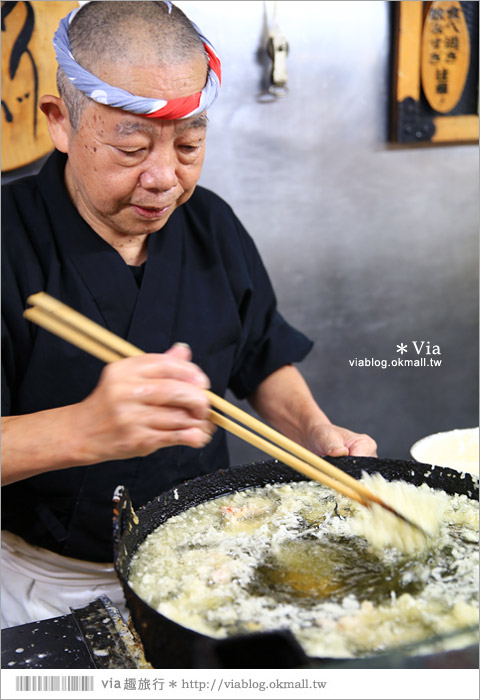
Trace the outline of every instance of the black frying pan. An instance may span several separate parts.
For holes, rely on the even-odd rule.
[[[215,472],[190,480],[160,495],[134,512],[128,492],[122,485],[115,490],[113,527],[115,568],[121,583],[133,623],[143,643],[147,660],[156,668],[240,668],[359,667],[381,668],[396,667],[448,667],[478,668],[478,647],[467,647],[459,656],[457,651],[419,658],[399,652],[372,659],[350,660],[309,659],[290,631],[265,632],[217,640],[191,630],[163,616],[136,595],[128,583],[129,569],[132,556],[146,536],[171,517],[202,502],[237,491],[264,484],[305,480],[304,476],[275,461],[264,461]],[[478,499],[478,478],[454,470],[408,461],[368,458],[342,457],[328,460],[357,479],[363,471],[370,473],[380,472],[388,481],[403,480],[418,486],[423,483],[451,494],[464,494],[473,499]]]

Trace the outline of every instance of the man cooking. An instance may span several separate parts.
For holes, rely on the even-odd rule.
[[[228,205],[215,194],[197,185],[204,160],[208,109],[216,98],[221,81],[220,62],[212,45],[178,8],[168,2],[90,2],[61,21],[54,42],[59,67],[57,78],[60,97],[47,95],[39,99],[55,149],[39,174],[3,188],[2,446],[2,627],[67,613],[105,592],[119,606],[124,600],[112,566],[112,495],[117,484],[126,485],[136,508],[180,481],[229,466],[225,435],[208,420],[209,405],[204,388],[223,396],[229,387],[238,398],[247,398],[256,411],[279,431],[321,455],[376,455],[374,440],[333,425],[318,406],[294,363],[303,360],[312,343],[279,315],[272,286],[253,242]],[[143,349],[146,354],[107,365],[21,318],[29,295],[43,290]]]

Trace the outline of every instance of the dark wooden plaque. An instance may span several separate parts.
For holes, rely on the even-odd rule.
[[[393,93],[391,117],[391,140],[400,144],[478,143],[479,137],[478,95],[479,79],[479,47],[478,36],[479,2],[456,2],[448,0],[441,2],[425,2],[409,1],[392,3],[394,11],[393,26]]]

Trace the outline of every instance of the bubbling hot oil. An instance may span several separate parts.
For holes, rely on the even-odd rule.
[[[424,586],[421,571],[424,566],[424,557],[413,559],[404,556],[395,562],[384,562],[369,550],[365,542],[359,538],[325,538],[321,540],[308,536],[286,542],[275,555],[270,554],[265,561],[255,570],[249,590],[252,594],[269,595],[280,601],[296,599],[299,606],[312,607],[322,600],[340,601],[347,595],[354,594],[358,601],[369,600],[375,604],[390,599],[392,590],[398,595],[405,593],[415,595]]]
[[[435,536],[427,541],[410,536],[408,532],[390,533],[375,526],[375,514],[314,482],[296,482],[249,489],[203,503],[170,519],[144,540],[131,562],[130,586],[151,606],[175,622],[215,638],[288,627],[310,656],[346,657],[363,656],[436,637],[436,650],[455,647],[453,641],[439,645],[438,637],[478,624],[478,505],[464,496],[452,496],[420,486],[417,506],[429,510],[415,514],[423,522],[436,524]],[[402,485],[396,488],[402,499],[407,493]]]

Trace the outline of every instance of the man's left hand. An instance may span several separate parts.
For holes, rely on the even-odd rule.
[[[377,457],[377,444],[371,437],[365,434],[359,434],[332,424],[326,423],[320,425],[313,430],[310,436],[309,443],[309,449],[319,455],[336,457],[345,456],[366,456]]]

